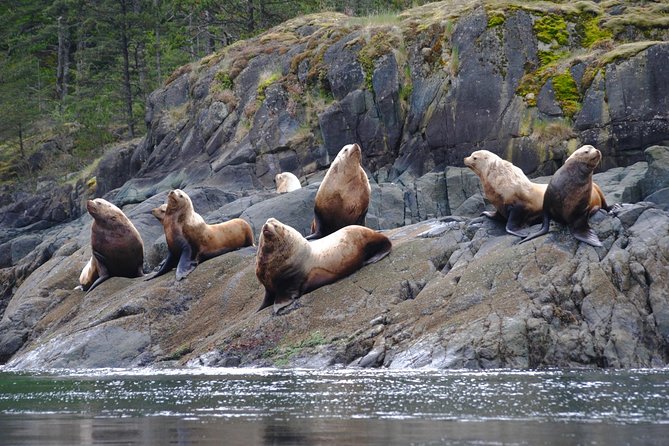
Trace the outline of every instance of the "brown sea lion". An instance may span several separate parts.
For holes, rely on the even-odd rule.
[[[323,238],[309,242],[297,231],[273,218],[269,218],[262,228],[256,261],[256,275],[265,288],[265,297],[258,311],[273,305],[276,312],[304,294],[349,275],[363,266],[380,260],[390,252],[392,245],[390,240],[384,235],[366,227],[355,225],[349,225]]]
[[[236,249],[255,244],[251,226],[242,219],[236,218],[223,223],[208,225],[200,215],[195,212],[190,197],[183,191],[176,189],[168,193],[166,210],[162,222],[168,247],[168,255],[164,262],[159,269],[149,280],[162,275],[173,268],[177,268],[176,276],[177,280],[183,279],[201,262]]]
[[[301,184],[298,178],[293,174],[289,172],[285,172],[276,174],[274,181],[276,185],[277,193],[285,193],[293,191],[301,188]]]
[[[506,220],[506,231],[511,234],[522,237],[526,235],[518,232],[522,227],[537,221],[542,214],[543,206],[543,198],[547,185],[530,182],[521,169],[491,152],[486,150],[474,151],[469,157],[464,158],[464,164],[478,175],[482,183],[485,196],[497,210],[493,212],[487,211],[482,213],[490,218]]]
[[[333,161],[320,185],[315,198],[314,213],[315,217],[312,226],[312,233],[306,239],[317,239],[330,234],[348,225],[364,225],[370,199],[371,189],[367,176],[361,165],[361,147],[357,144],[351,144],[343,147]]]
[[[575,151],[555,173],[548,184],[543,203],[543,223],[541,229],[537,232],[529,235],[520,242],[523,243],[548,232],[551,218],[567,226],[576,239],[597,247],[603,245],[588,223],[589,217],[600,209],[611,210],[605,199],[601,190],[592,180],[593,171],[600,162],[602,157],[601,152],[591,145],[585,145]]]
[[[103,199],[99,198],[87,201],[87,210],[94,220],[91,229],[91,237],[92,257],[82,271],[78,280],[83,290],[91,291],[110,277],[124,277],[133,278],[143,276],[143,242],[139,233],[127,216],[118,207]]]

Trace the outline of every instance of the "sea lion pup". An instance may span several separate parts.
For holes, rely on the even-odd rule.
[[[260,235],[256,260],[256,275],[266,290],[263,302],[258,311],[272,305],[275,313],[295,299],[304,294],[349,275],[363,266],[380,260],[390,252],[392,245],[390,240],[384,235],[366,227],[355,225],[347,226],[323,238],[309,242],[297,231],[273,218],[269,218],[263,226]]]
[[[206,260],[236,249],[255,244],[251,225],[242,219],[236,218],[223,223],[208,225],[200,215],[195,212],[190,197],[183,191],[175,189],[168,194],[165,214],[162,221],[168,247],[168,255],[156,273],[147,280],[163,275],[176,266],[177,270],[176,275],[177,280],[181,280],[194,270],[197,265]]]
[[[92,256],[80,274],[79,281],[82,289],[89,292],[106,280],[111,277],[124,277],[133,278],[143,276],[143,242],[138,231],[121,209],[104,199],[99,198],[87,201],[87,211],[94,219],[91,229],[91,238]]]
[[[152,215],[159,221],[162,223],[166,214],[167,204],[164,203],[158,207],[151,210]]]
[[[508,161],[504,160],[497,155],[487,150],[479,150],[474,152],[468,157],[464,158],[464,164],[478,175],[482,183],[485,196],[497,210],[493,212],[487,211],[482,213],[490,218],[506,220],[506,232],[521,237],[526,235],[519,232],[521,228],[538,220],[542,213],[543,207],[543,198],[547,185],[531,182],[525,175],[522,170]]]
[[[547,233],[549,229],[550,220],[553,219],[567,226],[576,239],[596,247],[603,245],[588,223],[588,218],[600,209],[611,210],[607,203],[601,190],[592,180],[593,171],[600,162],[602,157],[601,152],[591,145],[585,145],[575,151],[555,173],[549,183],[543,201],[543,223],[541,229],[537,232],[529,235],[523,239],[522,243]]]
[[[348,225],[364,225],[370,199],[371,189],[367,176],[361,165],[361,147],[357,144],[349,144],[342,148],[332,163],[319,187],[315,198],[314,213],[315,217],[311,227],[313,232],[306,239],[317,239],[330,234]]]
[[[285,193],[293,191],[301,188],[301,184],[298,178],[293,174],[289,172],[285,172],[276,174],[274,181],[276,185],[277,193]]]

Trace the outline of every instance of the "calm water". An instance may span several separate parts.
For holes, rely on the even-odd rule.
[[[495,372],[367,371],[354,370],[324,371],[237,369],[175,370],[101,370],[77,372],[15,373],[0,370],[0,445],[170,445],[329,444],[359,444],[596,445],[669,445],[669,370],[606,372],[599,371]]]

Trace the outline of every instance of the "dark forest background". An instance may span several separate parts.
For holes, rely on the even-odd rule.
[[[28,176],[32,168],[30,154],[48,142],[57,150],[70,151],[71,164],[65,168],[75,172],[91,162],[107,143],[142,135],[145,130],[143,119],[145,102],[150,92],[161,86],[177,68],[242,39],[248,38],[292,17],[316,12],[337,11],[356,16],[393,12],[427,2],[407,0],[350,0],[344,1],[322,0],[95,0],[2,0],[0,9],[3,25],[0,29],[0,184]]]

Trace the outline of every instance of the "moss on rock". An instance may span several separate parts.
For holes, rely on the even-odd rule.
[[[358,53],[358,60],[362,66],[365,74],[365,85],[369,91],[373,91],[372,79],[375,68],[375,61],[386,54],[392,53],[393,49],[399,44],[397,37],[385,30],[375,33]]]
[[[549,44],[567,45],[569,41],[569,33],[567,27],[567,23],[564,17],[554,14],[549,14],[537,19],[534,25],[534,30],[539,41]]]
[[[570,118],[581,109],[580,96],[577,84],[568,70],[564,72],[556,75],[552,79],[555,96],[563,111],[564,115]]]

